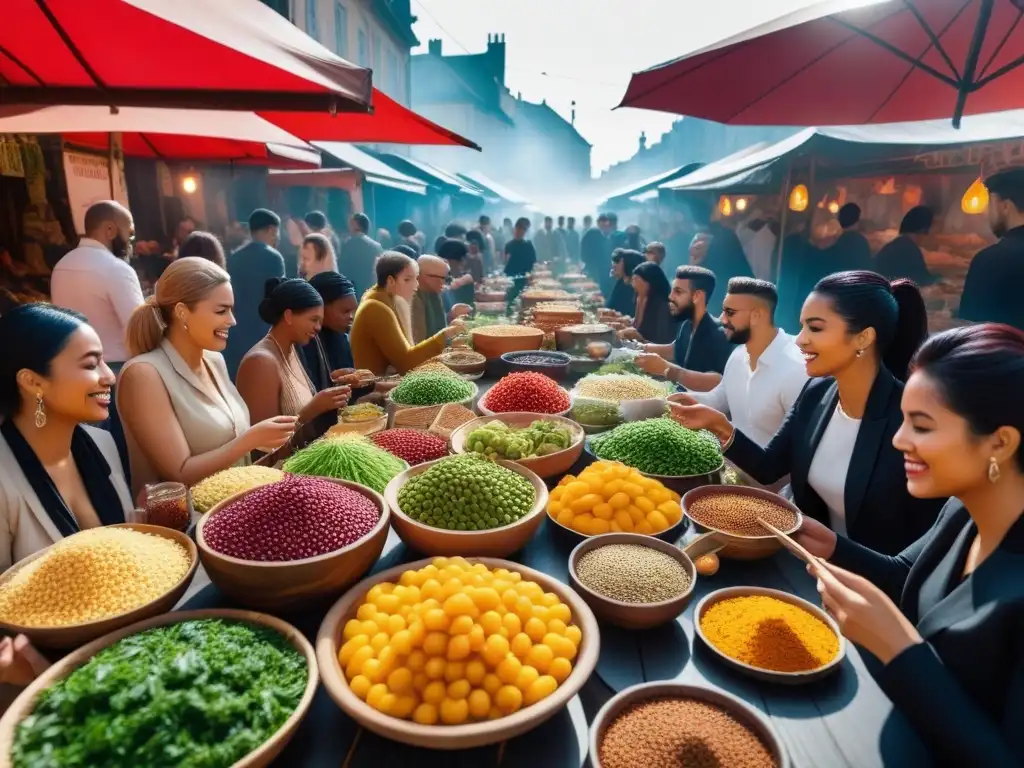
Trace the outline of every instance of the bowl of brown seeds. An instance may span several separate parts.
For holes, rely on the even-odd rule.
[[[683,495],[681,502],[683,512],[700,530],[714,533],[717,539],[726,546],[719,552],[720,557],[739,560],[761,559],[775,554],[783,546],[776,537],[757,522],[759,517],[788,535],[799,529],[803,518],[798,508],[782,496],[759,488],[731,485],[695,487]]]
[[[612,698],[601,708],[591,726],[589,737],[589,755],[592,768],[690,768],[697,766],[727,766],[731,768],[790,768],[791,764],[775,729],[764,715],[736,697],[714,689],[672,682],[652,682],[627,688]]]

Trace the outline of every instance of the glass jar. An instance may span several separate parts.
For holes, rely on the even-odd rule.
[[[190,522],[190,514],[187,488],[184,484],[175,482],[164,482],[146,486],[146,499],[147,523],[153,525],[158,525],[182,531],[186,530]]]

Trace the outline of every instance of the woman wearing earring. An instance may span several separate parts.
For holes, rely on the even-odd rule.
[[[225,468],[249,462],[250,453],[262,447],[278,448],[288,442],[295,429],[295,418],[287,415],[261,421],[252,426],[246,405],[231,382],[221,353],[235,321],[232,312],[234,301],[228,273],[213,263],[195,256],[173,261],[157,283],[155,294],[133,313],[127,329],[127,346],[132,357],[123,369],[117,390],[117,403],[126,425],[134,493],[138,495],[148,482],[177,481],[190,486]]]
[[[931,748],[937,764],[953,766],[1021,766],[1024,762],[1024,642],[1020,637],[1024,621],[1024,404],[1024,333],[1005,325],[986,324],[950,330],[928,339],[917,354],[902,399],[903,423],[892,441],[904,462],[907,489],[916,499],[949,499],[932,529],[896,557],[882,555],[838,535],[817,521],[806,517],[796,537],[815,556],[828,561],[811,570],[818,578],[822,600],[847,637],[876,656],[884,665],[877,677],[881,687]]]
[[[758,482],[769,486],[789,474],[795,504],[808,516],[824,524],[837,533],[881,553],[896,554],[922,535],[932,525],[944,500],[915,498],[907,492],[902,455],[892,447],[892,438],[902,422],[900,400],[910,358],[927,334],[926,310],[919,292],[910,281],[890,281],[872,272],[852,271],[833,274],[819,281],[803,305],[801,316],[802,329],[796,341],[803,353],[809,381],[779,431],[764,448],[732,426],[724,415],[683,395],[673,396],[672,416],[686,427],[710,429],[721,441],[727,458]]]
[[[337,411],[348,403],[351,393],[349,386],[332,386],[318,392],[304,368],[298,350],[316,339],[323,325],[324,307],[322,296],[306,280],[272,278],[266,281],[264,298],[259,307],[260,318],[272,326],[268,334],[247,353],[240,364],[236,380],[239,391],[253,419],[271,418],[280,415],[297,417],[297,430],[312,422],[323,414]],[[316,438],[318,434],[304,434],[305,439]],[[324,419],[317,422],[322,432]]]

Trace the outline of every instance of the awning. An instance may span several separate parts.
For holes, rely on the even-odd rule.
[[[399,171],[415,177],[428,184],[451,192],[479,197],[483,197],[484,193],[464,180],[459,178],[455,175],[424,161],[391,153],[373,153],[379,158]]]
[[[599,202],[598,208],[609,206],[623,205],[631,201],[636,202],[636,197],[651,190],[655,190],[660,185],[685,176],[702,167],[703,163],[691,163],[671,170],[666,171],[620,188],[609,194]]]
[[[227,109],[367,112],[371,97],[371,71],[339,58],[259,0],[87,0],[3,0],[0,30],[0,104],[129,106]]]
[[[528,205],[528,200],[520,194],[499,183],[494,181],[480,172],[467,173],[458,171],[457,175],[487,193],[498,199],[502,199],[514,205]]]
[[[366,182],[396,189],[415,194],[426,194],[426,185],[420,180],[404,174],[366,152],[351,144],[340,142],[313,142],[316,146],[329,156],[324,158],[324,165],[329,165],[333,162],[360,171]]]

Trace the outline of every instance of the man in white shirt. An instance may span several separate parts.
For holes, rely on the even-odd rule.
[[[100,337],[106,362],[116,374],[128,357],[125,341],[125,331],[131,314],[144,300],[139,278],[128,262],[135,234],[133,218],[130,212],[116,201],[102,201],[94,204],[87,210],[84,221],[85,235],[79,242],[78,246],[60,259],[52,272],[50,290],[52,304],[81,312]],[[127,454],[122,427],[115,408],[111,408],[109,421],[105,426],[115,438],[127,474]]]

